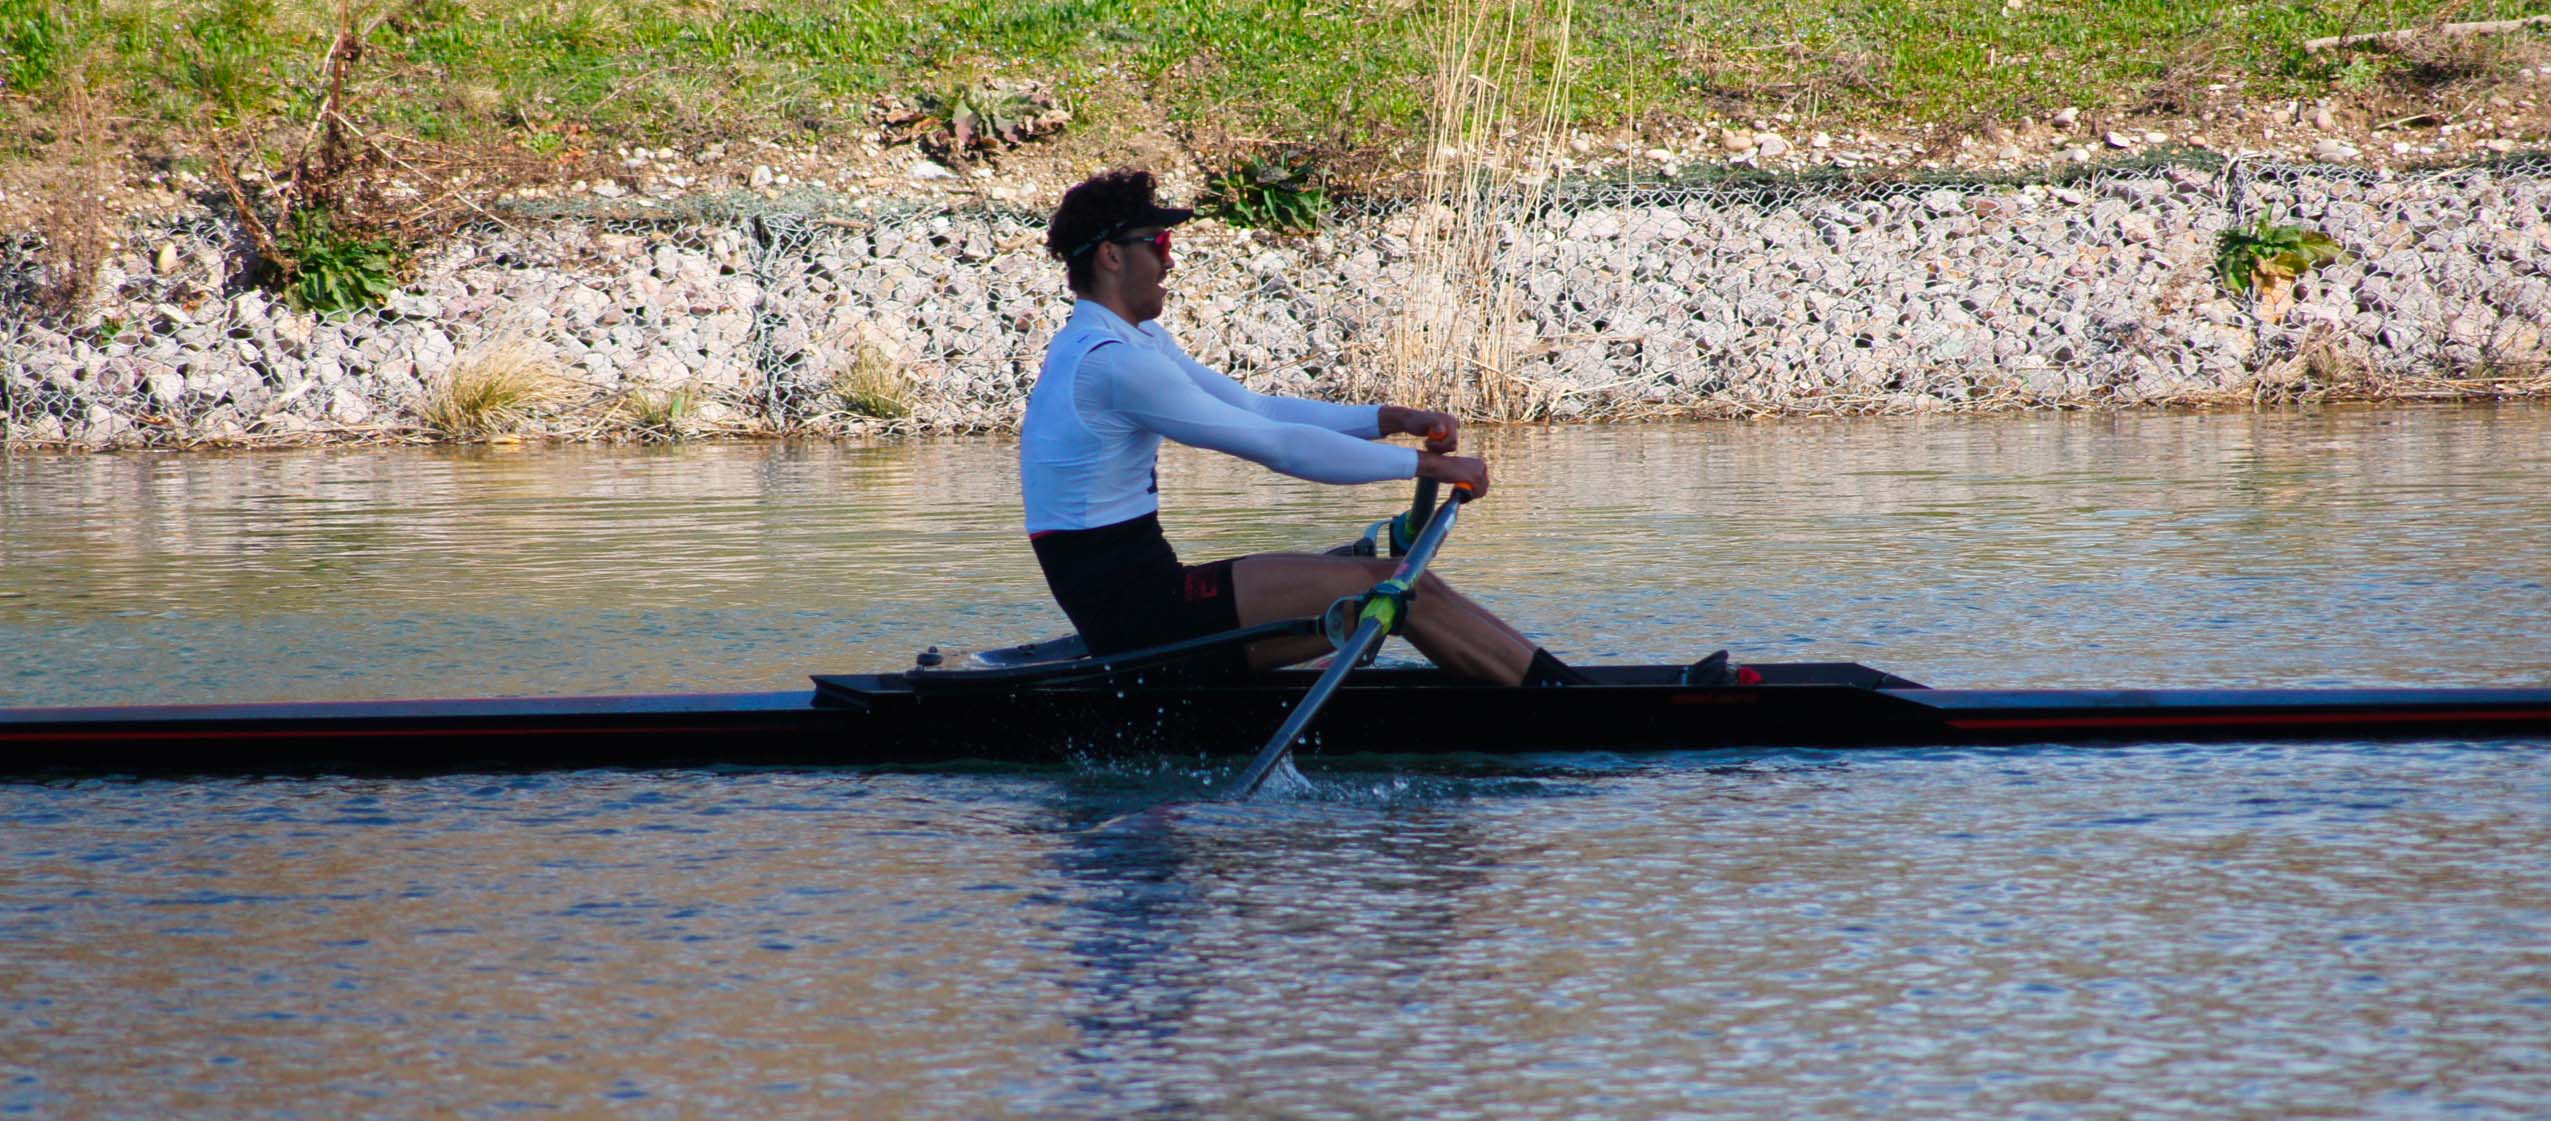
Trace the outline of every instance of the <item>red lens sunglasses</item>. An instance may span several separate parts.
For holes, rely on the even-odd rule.
[[[1171,266],[1172,233],[1170,229],[1164,228],[1152,235],[1116,238],[1112,240],[1119,244],[1149,244],[1159,255],[1165,271]]]

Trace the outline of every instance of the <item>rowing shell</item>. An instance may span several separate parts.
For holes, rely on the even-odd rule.
[[[150,773],[391,773],[704,765],[930,765],[971,759],[1041,763],[1127,752],[1244,753],[1299,702],[1315,674],[1284,670],[1225,685],[1185,685],[1157,674],[1063,682],[1018,680],[995,670],[820,676],[812,692],[553,698],[0,709],[0,772],[12,775]],[[2551,746],[2551,688],[2168,690],[1938,690],[1856,663],[1757,664],[1760,686],[1685,686],[1680,666],[1586,667],[1592,685],[1534,690],[1474,684],[1428,669],[1368,669],[1337,690],[1302,741],[1305,754],[1381,752],[1408,754],[2253,740],[2340,741],[2444,737],[2529,740]]]

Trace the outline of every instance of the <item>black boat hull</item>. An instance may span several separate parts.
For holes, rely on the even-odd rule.
[[[819,677],[817,691],[706,695],[0,710],[0,774],[200,773],[205,774],[384,773],[703,765],[931,765],[974,759],[1031,763],[1127,752],[1191,755],[1245,752],[1257,746],[1299,699],[1313,675],[1293,670],[1234,685],[1034,685],[949,674]],[[1304,753],[1519,753],[1777,747],[1836,747],[2252,740],[2551,739],[2551,689],[1935,690],[1848,662],[1758,666],[1767,682],[1753,687],[1684,687],[1678,666],[1596,667],[1592,687],[1525,691],[1463,683],[1431,670],[1376,669],[1357,674],[1310,727]]]

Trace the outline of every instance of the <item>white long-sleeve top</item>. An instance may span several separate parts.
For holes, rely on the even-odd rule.
[[[1353,406],[1258,394],[1189,357],[1155,321],[1133,326],[1099,303],[1082,299],[1052,343],[1026,409],[1020,455],[1028,532],[1097,528],[1157,511],[1156,455],[1162,438],[1239,456],[1285,474],[1317,482],[1347,484],[1413,478],[1419,459],[1414,449],[1370,442],[1380,437],[1379,406]]]

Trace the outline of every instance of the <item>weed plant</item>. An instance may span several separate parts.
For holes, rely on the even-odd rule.
[[[342,315],[382,304],[397,287],[396,275],[405,263],[405,250],[391,239],[359,235],[336,228],[327,210],[313,208],[296,212],[279,244],[292,263],[283,283],[283,293],[293,306],[322,315]]]
[[[1315,228],[1330,209],[1330,201],[1316,168],[1306,160],[1254,158],[1240,161],[1209,177],[1202,200],[1206,212],[1233,226],[1298,234]]]
[[[2231,227],[2217,235],[2215,269],[2219,282],[2233,295],[2247,295],[2289,284],[2308,271],[2344,260],[2345,252],[2337,242],[2321,232],[2296,225],[2279,223],[2264,214],[2246,227]]]

